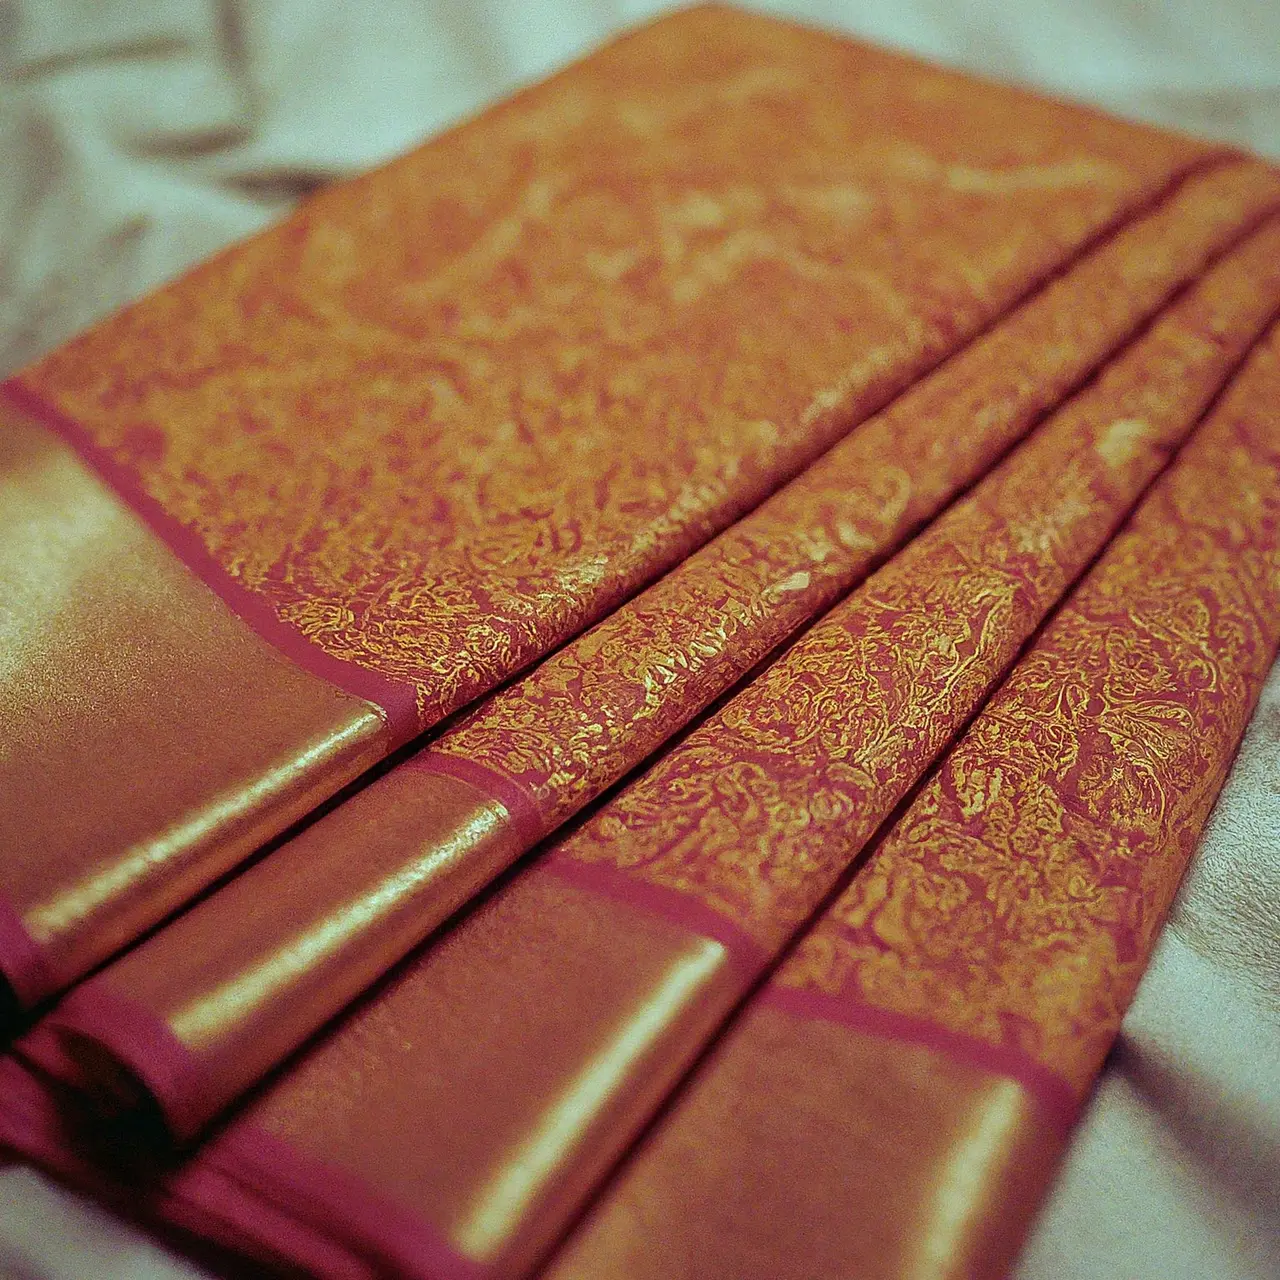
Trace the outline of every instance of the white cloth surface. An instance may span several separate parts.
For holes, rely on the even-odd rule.
[[[113,308],[281,213],[311,185],[362,170],[668,4],[651,0],[0,0],[0,375],[19,366]],[[1122,1036],[1017,1273],[1018,1280],[1262,1280],[1280,1271],[1280,674],[1277,670]],[[1280,5],[1273,0],[936,0],[782,0],[761,6],[982,72],[1280,156]],[[0,1167],[0,1276],[32,1280],[189,1280],[203,1272],[30,1169]]]

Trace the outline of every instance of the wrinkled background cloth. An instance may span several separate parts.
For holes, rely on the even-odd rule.
[[[13,370],[113,308],[279,215],[315,185],[365,169],[665,6],[660,0],[42,0],[0,0],[0,375]],[[1107,1274],[1134,1280],[1258,1280],[1280,1274],[1280,667],[1273,675],[1179,903],[1020,1268],[1017,1280],[1089,1280]],[[839,28],[956,65],[1280,156],[1280,3],[1264,0],[887,0],[795,0],[755,6]],[[0,1166],[0,1276],[31,1280],[175,1280],[204,1273],[27,1168]]]

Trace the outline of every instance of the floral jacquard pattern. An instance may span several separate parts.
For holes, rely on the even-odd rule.
[[[778,975],[787,986],[815,986],[851,1001],[923,1018],[1033,1057],[1083,1092],[1096,1073],[1117,1030],[1229,765],[1280,638],[1280,328],[1259,348],[1212,417],[846,891]]]
[[[767,949],[776,949],[812,911],[832,883],[979,705],[1052,606],[1095,556],[1280,306],[1280,223],[1272,223],[1209,273],[1089,387],[1046,422],[1001,465],[737,696],[558,847],[556,858],[621,867],[632,877],[694,896],[723,914]],[[943,908],[955,884],[929,882],[930,901],[917,907],[922,921]],[[1034,732],[1058,732],[1049,720]],[[954,955],[966,955],[967,933]],[[1122,716],[1114,731],[1131,731]]]
[[[762,18],[710,9],[674,16],[636,33],[378,172],[323,192],[282,225],[222,255],[25,371],[21,387],[70,420],[226,573],[326,654],[411,687],[421,728],[520,670],[689,553],[1062,263],[1088,239],[1206,155],[1202,146]]]
[[[1073,385],[1262,208],[1280,197],[1280,179],[1260,166],[1240,164],[1192,180],[1162,208],[1125,229],[839,444],[788,486],[594,628],[480,707],[433,748],[480,764],[517,782],[537,803],[545,831],[553,828],[647,757],[801,626],[833,603],[957,490],[975,478]],[[1268,279],[1267,243],[1258,242],[1260,279]],[[1126,448],[1126,428],[1119,426],[1106,447]],[[1213,305],[1229,315],[1229,298]]]

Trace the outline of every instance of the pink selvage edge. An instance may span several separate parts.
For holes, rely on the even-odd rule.
[[[923,1045],[955,1060],[1016,1081],[1030,1093],[1061,1137],[1070,1132],[1082,1103],[1065,1079],[1018,1049],[992,1044],[925,1019],[880,1009],[848,996],[788,987],[771,980],[752,1001],[777,1007],[794,1016],[834,1022],[885,1039]],[[743,982],[743,993],[768,968],[772,958],[762,945],[714,908],[682,892],[646,882],[613,865],[583,863],[553,850],[524,874],[534,875],[542,871],[719,942],[727,951]]]
[[[406,770],[442,775],[467,783],[501,804],[505,809],[526,850],[530,849],[550,831],[535,802],[522,786],[504,774],[468,758],[451,754],[429,746],[409,757],[398,766],[397,771]]]
[[[266,642],[303,669],[355,697],[374,704],[386,718],[392,734],[391,748],[404,744],[420,732],[414,686],[328,654],[294,626],[280,618],[265,597],[239,583],[212,555],[197,533],[173,517],[146,492],[135,472],[117,462],[82,425],[44,400],[16,376],[0,383],[0,396],[44,426],[69,447],[222,602]]]
[[[1010,1046],[999,1046],[926,1019],[879,1008],[854,997],[806,988],[794,988],[772,981],[761,992],[755,1004],[774,1007],[794,1017],[827,1021],[886,1040],[918,1045],[936,1051],[956,1061],[1017,1082],[1033,1097],[1059,1136],[1064,1138],[1075,1124],[1082,1100],[1063,1077],[1022,1051]]]
[[[173,1137],[183,1142],[192,1139],[202,1125],[202,1118],[190,1105],[202,1093],[199,1064],[168,1024],[140,1003],[113,990],[107,973],[102,973],[73,989],[18,1046],[22,1053],[56,1078],[92,1094],[94,1081],[65,1050],[64,1033],[72,1033],[105,1048],[113,1059],[129,1070],[155,1100]]]
[[[715,941],[723,947],[746,989],[764,969],[770,960],[769,951],[725,915],[690,894],[645,881],[622,868],[606,864],[584,862],[553,849],[524,872],[522,877],[544,874],[632,908],[643,914],[657,917],[698,937]]]
[[[57,986],[54,976],[50,973],[41,948],[26,928],[21,914],[0,894],[0,972],[22,1007],[29,1008],[54,991]]]
[[[152,1225],[169,1226],[253,1258],[266,1256],[324,1277],[402,1277],[406,1280],[483,1280],[490,1272],[484,1265],[461,1255],[416,1215],[373,1191],[360,1178],[302,1152],[290,1143],[248,1123],[235,1124],[211,1137],[186,1160],[142,1188],[119,1179],[81,1154],[64,1117],[55,1086],[46,1084],[14,1058],[0,1059],[0,1143],[74,1185]],[[40,1067],[55,1066],[58,1059],[40,1052]]]

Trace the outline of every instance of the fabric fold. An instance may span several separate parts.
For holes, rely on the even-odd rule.
[[[516,1275],[528,1269],[566,1226],[602,1176],[722,1023],[974,712],[1060,598],[1095,557],[1246,354],[1280,304],[1280,225],[1269,223],[1183,295],[1094,382],[1045,421],[986,478],[658,762],[323,1035],[192,1156],[134,1197],[151,1212],[256,1256],[303,1263],[324,1275]],[[1263,432],[1238,429],[1241,402],[1261,414],[1270,402],[1269,364],[1256,359],[1203,430],[1208,442],[1177,462],[1122,542],[1129,561],[1167,549],[1141,531],[1172,521],[1166,494],[1222,482],[1253,485],[1230,509],[1235,549],[1250,559],[1254,594],[1274,561],[1276,456]],[[25,1048],[73,1087],[69,1100],[15,1082],[5,1119],[10,1143],[74,1177],[75,1142],[103,1129],[81,1104],[91,1060],[71,1029]],[[1010,1132],[1025,1133],[1019,1093],[1001,1094]],[[934,1109],[942,1115],[957,1092],[942,1080]],[[1039,1138],[1009,1166],[1040,1160]],[[360,1187],[345,1207],[335,1188]]]
[[[481,706],[422,752],[374,783],[68,997],[49,1024],[90,1039],[148,1085],[177,1138],[189,1139],[520,855],[620,779],[867,573],[955,492],[970,483],[1178,288],[1280,196],[1280,181],[1261,166],[1245,162],[1190,179],[1159,208],[1124,229],[830,451],[797,479],[600,624]],[[1227,278],[1251,271],[1269,282],[1268,233],[1245,248]]]
[[[547,1277],[889,1276],[996,1277],[1010,1265],[1056,1163],[1075,1104],[1085,1096],[1120,1026],[1280,643],[1280,330],[1274,330],[1215,414],[861,870],[733,1026],[546,1270]]]
[[[691,553],[1177,178],[1222,158],[1216,149],[766,18],[709,7],[673,15],[631,34],[375,173],[323,190],[283,223],[226,252],[52,353],[5,384],[0,510],[24,509],[22,536],[0,539],[6,616],[0,804],[0,962],[8,1002],[29,1005],[67,986],[158,922],[393,749],[532,665]]]

